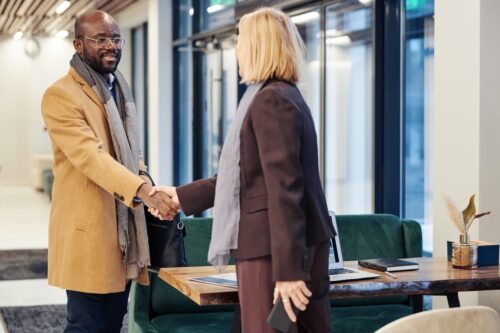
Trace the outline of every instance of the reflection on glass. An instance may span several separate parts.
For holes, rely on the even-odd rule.
[[[403,216],[421,222],[423,230],[423,242],[424,252],[432,253],[432,195],[430,182],[431,178],[431,148],[432,119],[434,100],[434,73],[433,69],[434,63],[434,0],[406,0],[405,45],[405,98],[404,111],[405,115],[404,134],[404,205]]]
[[[222,139],[220,135],[220,126],[222,110],[221,109],[221,95],[222,91],[221,86],[222,77],[221,79],[222,72],[221,67],[222,65],[221,50],[215,50],[206,54],[206,98],[207,114],[206,125],[207,130],[205,140],[206,144],[207,162],[206,176],[211,176],[217,173],[218,160],[220,155],[222,144]]]
[[[147,99],[145,87],[145,74],[147,70],[147,56],[146,52],[147,48],[147,39],[144,37],[147,36],[147,25],[142,25],[142,26],[132,29],[133,39],[133,47],[132,54],[133,60],[132,65],[133,76],[132,88],[135,101],[138,120],[140,146],[144,157],[144,161],[148,163],[147,148],[147,118],[146,99]]]
[[[189,46],[185,45],[175,49],[176,55],[176,66],[177,74],[176,101],[178,114],[176,128],[177,126],[176,141],[176,154],[175,158],[177,169],[175,170],[176,178],[175,180],[177,184],[184,184],[193,180],[192,171],[193,171],[192,158],[193,139],[192,126],[193,111],[192,100],[192,91],[190,81],[192,70],[191,51],[190,53]]]
[[[191,18],[194,14],[194,10],[191,6],[191,0],[178,0],[174,6],[174,22],[176,22],[176,29],[174,29],[175,34],[174,38],[176,39],[180,38],[185,37],[191,34]]]
[[[203,160],[207,161],[203,169],[204,177],[212,176],[217,173],[219,159],[224,139],[231,121],[233,118],[237,108],[238,98],[238,82],[237,67],[234,43],[234,38],[221,41],[219,48],[213,49],[205,54],[205,63],[204,98],[206,106],[204,124],[204,144],[205,150]]]
[[[320,94],[321,90],[320,81],[320,30],[320,10],[316,10],[296,15],[291,18],[296,25],[306,47],[306,53],[305,66],[301,66],[300,77],[298,87],[305,99],[311,111],[313,117],[318,138],[318,147],[320,147],[320,114],[321,110],[320,103]]]
[[[234,44],[227,49],[222,49],[222,105],[223,125],[222,132],[223,138],[225,138],[230,124],[233,119],[237,109],[238,101],[238,83],[236,51],[235,51]]]
[[[371,5],[355,1],[326,7],[326,22],[325,41],[326,45],[325,120],[325,191],[329,208],[339,213],[366,213],[373,212],[374,201],[373,148],[373,130],[372,81],[373,71],[372,12]]]
[[[200,0],[198,3],[198,9],[200,12],[200,24],[199,31],[204,31],[227,25],[235,22],[234,8],[235,0]]]

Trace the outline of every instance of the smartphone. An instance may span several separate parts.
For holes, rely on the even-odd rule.
[[[277,301],[273,307],[267,319],[267,323],[272,327],[282,332],[287,332],[291,329],[292,322],[288,316],[284,307],[281,296]],[[298,309],[291,303],[294,314],[297,315]]]

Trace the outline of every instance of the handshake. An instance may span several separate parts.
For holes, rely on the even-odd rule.
[[[149,212],[156,217],[162,220],[173,220],[176,215],[181,211],[180,206],[175,187],[165,186],[152,186],[145,182],[138,190],[137,195],[148,208]]]

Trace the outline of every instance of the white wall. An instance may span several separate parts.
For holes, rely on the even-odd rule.
[[[131,45],[132,47],[132,39],[131,30],[136,27],[139,26],[148,21],[148,0],[139,0],[120,12],[113,16],[118,23],[121,31],[122,37],[126,39],[122,53],[122,57],[120,62],[119,69],[131,85],[131,69],[132,64],[131,60],[132,52]]]
[[[21,184],[26,185],[31,183],[31,167],[33,154],[51,154],[50,142],[47,134],[43,129],[43,123],[40,111],[41,98],[45,89],[53,82],[66,73],[69,68],[69,61],[73,52],[71,41],[52,38],[39,38],[41,53],[34,59],[27,57],[24,51],[25,40],[14,41],[10,38],[1,38],[0,43],[0,99],[2,103],[2,110],[0,114],[0,167],[0,185],[12,185]]]
[[[161,184],[173,184],[173,98],[172,77],[173,73],[172,66],[173,59],[172,50],[172,6],[169,1],[157,0],[149,0],[148,29],[148,66],[149,88],[148,92],[149,112],[149,168],[154,179]]]
[[[498,149],[498,136],[500,125],[500,114],[498,110],[500,103],[500,69],[497,62],[500,57],[500,42],[497,36],[500,26],[498,19],[500,12],[500,3],[496,0],[471,1],[467,0],[435,0],[435,75],[434,156],[433,204],[434,210],[434,256],[441,257],[446,255],[446,240],[458,240],[459,232],[455,229],[446,213],[443,201],[443,195],[448,193],[460,209],[465,207],[471,194],[476,192],[479,211],[492,210],[494,214],[500,214],[500,153]],[[500,225],[494,215],[482,218],[480,223],[474,222],[471,232],[471,238],[500,243]],[[478,292],[459,293],[461,305],[470,305],[479,303],[492,306],[500,312],[500,292],[482,292],[478,298]],[[433,307],[448,307],[443,297],[435,297]]]

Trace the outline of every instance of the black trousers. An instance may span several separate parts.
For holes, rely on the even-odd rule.
[[[87,333],[119,333],[121,329],[124,316],[127,311],[128,296],[130,289],[130,283],[128,283],[125,291],[117,293],[103,294],[97,294],[80,292],[67,290],[67,324],[64,333],[70,333],[84,332]]]

